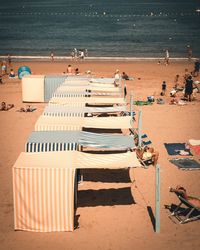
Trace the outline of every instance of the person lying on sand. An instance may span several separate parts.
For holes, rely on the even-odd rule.
[[[1,103],[0,111],[7,111],[14,107],[14,104],[7,104],[4,102]]]
[[[170,191],[169,189],[170,192],[174,192],[179,194],[186,200],[194,206],[200,208],[200,199],[199,199],[195,197],[188,196],[188,195],[185,188],[179,185],[175,188],[170,187]]]
[[[36,108],[33,108],[29,105],[27,105],[26,108],[22,108],[24,107],[20,108],[20,110],[18,111],[23,112],[32,112],[36,110]]]

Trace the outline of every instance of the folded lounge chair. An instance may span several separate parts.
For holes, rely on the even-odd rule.
[[[192,204],[181,195],[180,193],[176,192],[175,193],[180,201],[179,205],[173,210],[170,216],[173,216],[178,219],[179,223],[182,224],[196,220],[198,220],[200,217],[200,208],[195,206]],[[184,207],[181,206],[184,205]]]

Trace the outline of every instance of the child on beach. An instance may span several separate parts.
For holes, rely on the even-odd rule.
[[[166,90],[167,86],[165,81],[163,81],[162,85],[162,89],[161,96],[164,96],[166,94]]]

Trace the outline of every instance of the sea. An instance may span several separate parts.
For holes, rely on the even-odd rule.
[[[75,47],[77,50],[88,49],[88,56],[95,57],[121,57],[156,58],[163,57],[164,51],[168,49],[171,57],[182,58],[187,57],[187,46],[190,45],[194,57],[200,57],[200,0],[90,0],[0,0],[0,55],[33,56],[48,56],[52,50],[55,56],[69,56]]]

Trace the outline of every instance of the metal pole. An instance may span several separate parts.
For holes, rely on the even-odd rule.
[[[156,233],[160,233],[160,167],[157,163],[156,165],[156,207],[155,216],[156,214],[155,219],[155,231]]]
[[[132,119],[133,117],[133,91],[131,91],[130,96],[130,112]]]
[[[140,109],[138,116],[138,146],[141,147],[142,145],[142,112]]]

